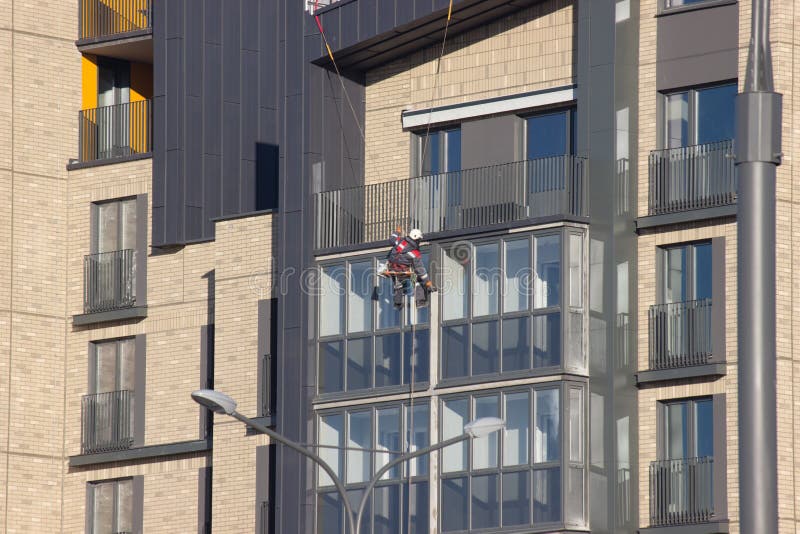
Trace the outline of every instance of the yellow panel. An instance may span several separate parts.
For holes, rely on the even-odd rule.
[[[99,75],[96,55],[82,55],[82,109],[92,109],[97,107],[98,103],[98,79]]]
[[[153,91],[153,68],[151,64],[139,63],[131,63],[130,76],[130,101],[132,102],[151,99]]]

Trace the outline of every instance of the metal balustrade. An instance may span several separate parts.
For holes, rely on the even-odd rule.
[[[586,160],[580,157],[564,155],[417,177],[403,180],[372,184],[346,189],[323,192],[315,194],[315,248],[322,249],[384,241],[397,226],[419,228],[426,234],[513,222],[527,219],[561,215],[588,216],[588,187],[585,176]]]
[[[79,9],[79,39],[94,39],[145,30],[152,30],[152,5],[151,0],[80,0]]]
[[[152,104],[150,99],[84,110],[79,111],[79,162],[87,162],[148,153],[152,151]]]
[[[732,139],[713,143],[651,151],[649,159],[649,214],[654,215],[728,205],[736,202],[737,184],[733,154],[734,144]]]
[[[89,454],[129,449],[133,444],[133,418],[134,396],[133,391],[121,390],[110,392],[86,395],[82,398],[81,409],[82,433],[81,449],[83,454]]]
[[[713,458],[707,457],[682,459],[657,461],[650,464],[650,518],[651,526],[671,526],[709,522],[714,515]]]
[[[708,363],[712,353],[712,299],[699,300],[657,305],[651,306],[649,313],[649,358],[650,370],[667,369],[701,365]]]
[[[96,313],[131,307],[135,305],[136,254],[135,250],[127,249],[109,252],[87,255],[84,259],[84,313]]]
[[[261,417],[273,416],[273,389],[272,358],[271,354],[266,354],[262,356],[261,375]]]

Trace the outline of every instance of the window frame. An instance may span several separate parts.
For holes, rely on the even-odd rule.
[[[669,0],[660,0],[658,3],[658,12],[656,16],[663,16],[697,10],[710,8],[714,7],[734,4],[738,3],[738,0],[704,0],[688,4],[672,6],[668,5]]]
[[[350,414],[369,413],[371,429],[369,459],[370,469],[365,482],[347,482],[348,465],[352,451],[344,449],[339,450],[341,469],[339,476],[349,495],[354,492],[363,494],[370,479],[378,471],[379,457],[388,452],[380,452],[378,441],[378,411],[387,409],[398,408],[400,413],[400,423],[399,434],[402,445],[411,430],[409,411],[412,403],[407,399],[398,401],[386,401],[362,405],[353,405],[315,410],[314,415],[314,434],[318,443],[320,442],[321,418],[328,416],[341,416],[343,421],[342,442],[346,449],[350,436]],[[373,532],[375,517],[373,504],[375,491],[385,487],[399,487],[399,512],[402,516],[408,504],[404,502],[405,489],[410,482],[414,486],[426,485],[428,493],[428,506],[424,511],[424,515],[429,522],[430,506],[431,462],[428,458],[423,473],[419,473],[419,459],[404,462],[396,468],[396,476],[379,480],[373,490],[373,498],[368,500],[362,524],[365,531]],[[314,532],[319,532],[318,518],[320,497],[326,494],[335,495],[338,501],[341,497],[333,484],[320,485],[321,478],[327,477],[317,465],[314,470],[313,485],[315,500]],[[428,423],[426,428],[428,446],[432,443],[433,418],[431,412],[432,400],[428,398],[414,399],[413,408],[427,407]],[[342,514],[341,519],[340,532],[346,532],[346,516]],[[409,475],[413,463],[418,474]]]
[[[699,402],[707,402],[711,404],[712,413],[714,418],[714,395],[704,395],[702,396],[682,398],[659,401],[659,409],[662,413],[658,427],[658,460],[675,460],[695,458],[701,458],[694,453],[696,453],[698,444],[696,434],[695,436],[697,406]],[[691,454],[682,458],[668,458],[669,442],[670,437],[669,428],[668,407],[677,405],[684,405],[687,407],[686,430],[686,441],[687,449]],[[716,445],[717,439],[713,439],[712,450],[716,453]],[[712,429],[713,427],[715,421],[712,421]],[[713,428],[711,436],[714,436]],[[716,454],[712,454],[712,459],[715,455]]]
[[[451,171],[424,172],[424,163],[421,159],[423,152],[424,142],[425,138],[435,134],[448,133],[457,130],[461,133],[461,122],[440,126],[427,130],[423,129],[419,129],[411,131],[411,154],[410,177],[432,176],[440,174],[445,174],[449,172],[458,172],[464,170],[462,161],[459,161],[459,168]],[[449,167],[448,150],[449,135],[445,135],[438,141],[440,153],[445,158],[443,164],[444,168]],[[462,146],[458,148],[463,160],[463,153],[460,152],[463,147],[463,141]]]
[[[526,464],[504,466],[505,432],[500,432],[497,439],[497,466],[487,468],[473,468],[474,440],[467,441],[465,461],[466,469],[444,472],[444,449],[440,454],[437,470],[438,500],[438,510],[444,510],[442,483],[449,479],[466,479],[469,506],[465,512],[468,526],[466,530],[445,531],[449,534],[467,534],[476,531],[472,529],[472,478],[476,476],[497,475],[498,526],[490,527],[492,532],[516,532],[529,529],[548,531],[577,525],[584,526],[587,522],[588,453],[586,439],[588,426],[587,401],[588,383],[579,381],[563,380],[555,382],[548,382],[443,395],[438,398],[438,430],[440,438],[444,435],[444,406],[447,401],[468,400],[467,421],[474,419],[476,399],[494,395],[498,398],[501,419],[506,417],[506,398],[509,394],[528,393],[529,412],[528,429],[528,460]],[[535,462],[536,391],[549,391],[559,392],[559,435],[558,460]],[[560,494],[560,520],[553,522],[534,523],[533,502],[535,497],[533,491],[535,471],[559,468]],[[528,473],[527,484],[529,492],[529,520],[527,524],[503,526],[503,493],[502,474]],[[568,402],[570,389],[582,390],[581,416],[582,448],[580,462],[571,460],[569,453],[571,438],[569,425],[570,409]],[[567,500],[567,478],[572,468],[582,469],[583,493],[581,502],[583,522],[567,522],[567,507],[573,504]],[[445,532],[440,512],[439,517],[439,532]],[[450,447],[462,446],[457,444]]]
[[[715,250],[713,239],[698,240],[672,244],[659,245],[657,249],[657,304],[666,304],[667,298],[668,260],[668,254],[670,250],[684,249],[687,256],[687,268],[683,275],[687,286],[685,300],[674,302],[690,302],[696,300],[697,273],[696,260],[696,251],[698,246],[710,246],[711,256],[710,275],[712,279],[711,296],[712,304],[716,296],[714,290]]]
[[[445,306],[445,286],[442,272],[434,272],[439,287],[444,289],[439,292],[439,318],[435,326],[438,330],[437,364],[438,384],[445,385],[495,381],[508,378],[550,375],[562,370],[586,372],[587,300],[587,244],[586,231],[583,227],[565,225],[536,231],[514,233],[463,241],[442,243],[436,262],[439,266],[444,265],[444,256],[451,246],[463,246],[468,242],[470,258],[464,299],[468,298],[466,318],[444,319],[442,311]],[[499,259],[499,274],[497,302],[497,313],[475,317],[474,280],[476,275],[475,248],[482,244],[498,243]],[[559,293],[558,304],[540,308],[534,307],[537,252],[536,239],[550,236],[558,236],[560,240]],[[506,271],[506,258],[507,242],[528,239],[529,267],[530,276],[528,281],[526,309],[506,312],[504,298],[507,290]],[[528,317],[530,351],[527,369],[503,371],[503,321]],[[555,314],[559,315],[559,326],[560,360],[557,366],[536,367],[534,359],[535,343],[533,335],[535,317],[544,317]],[[498,359],[497,372],[473,375],[473,325],[493,322],[497,324],[498,345],[497,349]],[[468,346],[466,375],[445,378],[444,329],[464,325],[467,333],[465,342]],[[570,261],[569,239],[573,234],[581,237],[581,267],[580,282],[581,306],[572,306],[570,302]],[[582,316],[580,362],[573,366],[574,356],[568,352],[570,338],[568,323],[574,313]]]
[[[667,105],[668,97],[683,93],[688,93],[689,140],[682,147],[686,147],[698,145],[698,93],[703,90],[708,89],[718,88],[731,85],[736,86],[738,82],[737,79],[728,79],[708,83],[659,91],[659,99],[658,114],[661,124],[657,129],[658,135],[658,145],[660,149],[665,150],[671,149],[668,145],[669,142],[667,112]],[[718,1],[716,0],[704,0],[701,2],[697,2],[698,5]],[[682,6],[679,6],[681,10],[686,9]],[[679,147],[672,147],[673,150]],[[676,8],[666,8],[669,9],[678,9]],[[664,2],[669,0],[661,0]]]
[[[567,117],[566,121],[565,130],[566,137],[565,142],[567,150],[564,155],[575,155],[577,151],[577,121],[578,117],[576,104],[572,103],[566,106],[560,104],[554,107],[547,107],[539,109],[520,115],[520,117],[523,121],[521,139],[522,145],[520,153],[523,155],[523,160],[529,160],[528,147],[528,138],[529,134],[528,119],[565,112]],[[546,157],[556,157],[556,155]]]
[[[86,484],[85,531],[89,534],[100,534],[95,532],[94,525],[94,493],[97,486],[105,484],[113,484],[115,497],[113,506],[115,510],[112,512],[115,522],[118,516],[118,500],[116,496],[119,490],[119,483],[125,481],[131,481],[131,508],[132,512],[131,525],[133,534],[141,534],[143,530],[143,493],[144,485],[143,476],[137,476],[88,481]]]

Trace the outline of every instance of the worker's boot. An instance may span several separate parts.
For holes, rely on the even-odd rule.
[[[429,292],[421,285],[417,284],[415,287],[415,303],[418,308],[423,308],[429,306]]]

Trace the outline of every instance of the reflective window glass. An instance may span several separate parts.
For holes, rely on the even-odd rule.
[[[709,398],[696,401],[694,402],[695,411],[694,422],[695,450],[694,456],[698,457],[710,457],[714,455],[714,436],[713,413],[713,401]]]
[[[443,404],[442,424],[443,434],[442,439],[445,440],[461,435],[464,431],[464,427],[468,421],[468,411],[469,405],[467,399],[447,400]],[[467,468],[467,443],[463,442],[446,447],[443,451],[443,455],[442,468],[443,472],[461,471]]]
[[[521,471],[521,472],[502,473],[502,485],[503,503],[502,508],[503,526],[524,525],[530,523],[530,488],[529,484],[530,476],[528,471]]]
[[[343,345],[343,341],[336,341],[334,342],[320,343],[319,372],[319,389],[320,393],[328,393],[342,391],[344,384],[344,373],[343,366],[344,362]]]
[[[506,430],[504,434],[504,447],[503,462],[504,466],[509,466],[527,464],[529,460],[530,409],[530,397],[528,391],[505,394],[505,410]]]
[[[561,521],[561,488],[560,469],[556,467],[547,469],[538,469],[533,472],[533,494],[534,498],[533,515],[533,520],[535,524],[542,523],[552,523]]]
[[[345,286],[345,271],[343,265],[323,267],[322,272],[320,288],[321,293],[320,304],[320,318],[319,331],[321,337],[343,333],[345,310],[344,302]]]
[[[689,92],[683,92],[665,96],[665,100],[666,108],[665,112],[666,132],[666,148],[676,148],[690,145],[689,104]]]
[[[440,289],[443,295],[442,319],[447,320],[458,319],[467,317],[468,309],[468,284],[471,249],[466,246],[459,246],[445,250],[440,273],[442,281]]]
[[[376,372],[375,383],[376,387],[395,385],[399,385],[401,381],[401,335],[397,333],[380,336],[376,336],[375,341],[375,352]]]
[[[531,273],[530,262],[530,242],[527,238],[517,240],[509,240],[505,242],[505,281],[503,306],[505,313],[525,310],[529,308],[530,280]]]
[[[406,421],[406,427],[408,434],[409,452],[413,452],[430,445],[430,410],[428,404],[416,404],[413,409],[409,406],[405,407]],[[426,455],[421,457],[415,458],[407,463],[411,476],[417,476],[427,473],[428,469],[428,456]]]
[[[400,534],[400,486],[396,485],[389,485],[391,486],[377,487],[373,493],[374,527],[373,534]]]
[[[357,412],[349,414],[347,447],[351,448],[347,451],[347,474],[346,479],[348,484],[368,481],[371,477],[370,458],[371,455],[367,452],[351,449],[372,449],[372,435],[371,412],[366,412]]]
[[[473,469],[483,469],[498,466],[498,456],[499,432],[493,432],[487,436],[473,439],[472,444],[473,457],[472,458]],[[499,417],[499,398],[494,394],[493,396],[479,397],[475,399],[475,419],[487,417]]]
[[[560,457],[559,390],[555,389],[536,390],[534,406],[535,411],[534,446],[534,463],[557,461]]]
[[[475,271],[473,291],[473,316],[477,317],[488,315],[494,315],[498,313],[498,308],[500,273],[499,243],[482,244],[475,247]]]
[[[569,440],[569,451],[570,461],[577,462],[583,462],[583,456],[584,425],[583,420],[583,390],[578,388],[569,388],[569,429],[570,433]]]
[[[469,349],[467,334],[467,325],[447,327],[442,329],[442,355],[443,359],[442,368],[442,374],[445,379],[467,376],[469,371],[468,367]]]
[[[334,447],[344,447],[344,419],[342,415],[337,414],[335,415],[324,416],[320,418],[319,437],[319,444]],[[337,476],[342,476],[343,456],[341,449],[325,447],[319,448],[319,456],[329,465]],[[318,471],[319,475],[319,485],[324,486],[333,485],[333,482],[327,474],[320,468]]]
[[[394,307],[393,300],[393,284],[391,280],[384,277],[379,277],[377,296],[378,300],[377,305],[377,329],[395,328],[400,326],[402,317],[402,313]]]
[[[448,512],[442,514],[442,528],[443,532],[467,530],[469,526],[469,487],[468,478],[464,477],[460,478],[452,478],[442,480],[442,509]]]
[[[499,526],[499,487],[498,489],[499,477],[498,473],[480,476],[473,476],[471,482],[471,501],[472,506],[471,511],[472,529],[482,529],[495,527]]]
[[[688,445],[688,421],[687,404],[683,402],[667,404],[665,421],[666,425],[666,449],[667,459],[680,459],[687,458],[689,450]]]
[[[558,313],[552,313],[533,317],[533,362],[534,368],[539,368],[556,366],[560,365],[561,359],[561,315]]]
[[[396,452],[401,451],[400,408],[387,408],[377,410],[377,449],[385,452],[376,453],[376,471],[398,456]],[[382,479],[396,478],[399,474],[399,467],[394,467],[382,476]]]
[[[347,345],[347,390],[349,391],[371,387],[372,381],[372,337],[363,338],[348,340]]]
[[[569,304],[573,307],[582,307],[583,293],[583,240],[581,235],[575,234],[569,234],[569,296]]]
[[[542,308],[559,305],[560,300],[561,239],[559,235],[549,235],[535,238],[536,267],[534,289],[534,308]]]
[[[508,372],[529,369],[531,365],[531,340],[530,325],[531,321],[529,317],[522,317],[513,319],[507,319],[503,321],[502,334],[502,372]]]
[[[348,300],[348,332],[364,332],[372,329],[372,294],[373,290],[372,271],[372,262],[368,262],[350,263],[350,288]]]
[[[425,329],[418,329],[412,339],[412,332],[407,330],[404,334],[404,375],[403,377],[404,383],[409,384],[412,382],[411,370],[414,369],[413,381],[416,383],[429,381],[430,362],[429,357],[430,337],[429,330]]]
[[[497,320],[488,322],[474,323],[472,329],[472,375],[479,375],[499,372],[499,346],[500,342],[498,324]]]
[[[526,153],[527,159],[534,159],[552,156],[564,155],[569,153],[567,130],[568,122],[568,111],[561,111],[553,113],[533,116],[526,119],[527,131],[527,148]]]
[[[702,144],[732,139],[735,137],[735,102],[737,91],[737,83],[719,86],[697,89],[697,143]]]

